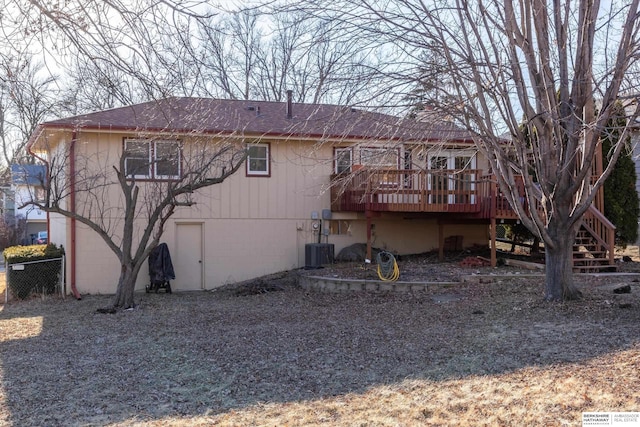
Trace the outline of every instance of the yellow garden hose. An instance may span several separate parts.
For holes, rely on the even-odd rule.
[[[379,278],[383,281],[397,281],[400,275],[399,267],[393,254],[386,251],[382,251],[377,254],[376,260],[377,262],[377,271]]]

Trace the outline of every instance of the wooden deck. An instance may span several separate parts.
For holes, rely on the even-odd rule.
[[[368,211],[393,212],[457,213],[476,218],[489,219],[493,216],[497,218],[516,219],[517,217],[505,198],[501,197],[494,180],[491,176],[483,175],[481,170],[469,169],[465,170],[436,170],[432,171],[412,170],[360,170],[348,176],[336,175],[332,177],[331,197],[333,212],[363,212]]]
[[[495,220],[517,220],[518,216],[498,188],[495,177],[490,175],[482,175],[483,171],[474,169],[456,170],[395,170],[361,169],[350,174],[332,176],[331,195],[332,204],[331,209],[335,212],[389,212],[446,214],[438,217],[444,219],[454,213],[456,222],[463,219],[485,220],[492,225],[492,247],[495,248]],[[574,264],[580,271],[614,265],[615,226],[595,207],[591,206],[582,218],[581,233],[588,242],[577,245],[587,250],[589,258],[583,256],[578,258],[582,264],[577,265],[574,258]],[[525,195],[523,179],[515,179],[519,194]],[[585,265],[584,260],[604,260],[602,265],[593,267],[594,261]],[[442,242],[445,236],[440,236],[440,251],[442,256]],[[492,250],[492,265],[495,265],[495,255]],[[368,236],[370,236],[370,221],[368,221]],[[538,205],[533,208],[538,211],[542,208]],[[528,211],[530,207],[525,204],[524,208]]]

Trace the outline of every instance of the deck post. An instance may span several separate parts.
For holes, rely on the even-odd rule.
[[[372,259],[372,216],[370,211],[366,210],[365,214],[366,218],[366,232],[367,236],[366,255],[366,259],[371,261]]]
[[[438,221],[438,257],[440,262],[444,261],[444,240],[445,242],[444,233],[444,225],[442,222]]]
[[[491,246],[490,259],[491,267],[497,267],[497,253],[496,242],[497,238],[496,225],[496,217],[492,215],[490,223],[490,234]]]

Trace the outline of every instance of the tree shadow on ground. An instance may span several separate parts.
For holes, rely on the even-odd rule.
[[[116,422],[221,413],[262,402],[289,402],[362,392],[374,386],[410,379],[441,381],[468,376],[498,374],[529,367],[583,361],[637,345],[636,329],[640,319],[637,283],[625,301],[633,309],[625,309],[610,295],[598,290],[589,289],[584,300],[568,304],[542,303],[542,284],[523,280],[438,287],[421,294],[335,294],[308,292],[289,285],[254,295],[228,291],[174,294],[142,295],[140,308],[111,314],[98,314],[95,309],[105,305],[107,297],[88,297],[80,301],[38,300],[7,305],[0,313],[0,325],[17,327],[16,319],[42,316],[42,329],[39,335],[4,339],[0,346],[5,414],[7,423],[20,426],[103,425]]]

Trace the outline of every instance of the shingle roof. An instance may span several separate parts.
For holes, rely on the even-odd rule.
[[[11,169],[12,183],[16,185],[27,185],[38,186],[43,184],[43,180],[46,179],[46,170],[44,165],[30,165],[12,164]]]
[[[470,134],[445,121],[429,123],[399,118],[389,115],[333,105],[292,103],[291,118],[287,118],[287,102],[276,102],[195,98],[168,98],[149,102],[46,122],[43,127],[78,129],[91,129],[183,133],[237,133],[245,135],[296,136],[301,137],[400,140],[407,141],[446,140],[471,141]]]

